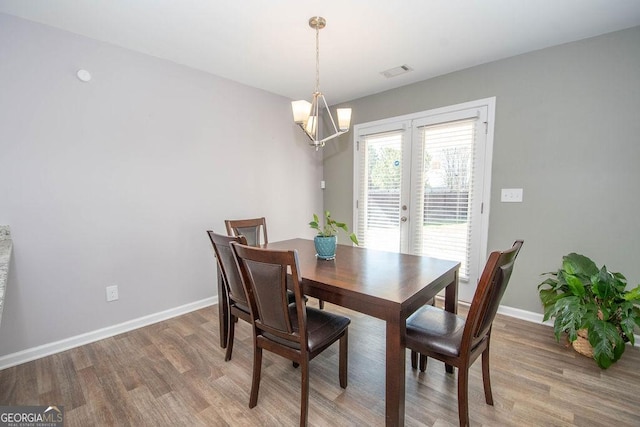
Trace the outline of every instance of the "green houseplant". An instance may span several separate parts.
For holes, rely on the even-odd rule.
[[[554,331],[557,341],[563,332],[567,333],[570,342],[574,343],[578,338],[579,332],[586,330],[589,343],[593,349],[593,357],[598,365],[605,369],[618,360],[624,352],[626,342],[634,343],[634,327],[640,325],[640,285],[630,290],[626,291],[627,279],[620,273],[611,272],[604,266],[599,269],[593,261],[584,255],[571,253],[563,257],[562,267],[556,272],[544,273],[550,277],[538,285],[539,295],[544,307],[544,321],[554,317]]]
[[[339,222],[333,219],[329,211],[325,211],[324,216],[324,224],[321,225],[318,215],[313,214],[313,220],[309,224],[310,227],[318,232],[314,239],[317,253],[319,258],[324,259],[334,259],[336,250],[338,229],[341,229],[347,233],[349,233],[347,225],[345,223]],[[354,233],[348,234],[351,241],[358,246],[359,243],[357,238]]]

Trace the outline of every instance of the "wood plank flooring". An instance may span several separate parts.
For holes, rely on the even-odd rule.
[[[265,351],[258,407],[248,409],[252,356],[250,326],[241,320],[237,325],[233,359],[224,363],[224,350],[219,347],[217,307],[213,306],[110,338],[0,371],[0,405],[64,405],[66,426],[296,426],[299,420],[300,372],[288,361]],[[601,370],[590,360],[555,340],[551,328],[499,315],[494,323],[491,353],[491,371],[495,407],[485,405],[479,361],[472,367],[469,392],[471,425],[479,426],[640,426],[640,350],[628,347],[621,361],[607,370]],[[311,362],[309,424],[313,426],[384,426],[384,322],[326,303],[326,309],[347,315],[352,319],[349,335],[349,386],[344,390],[339,387],[337,343]],[[427,373],[411,370],[407,352],[406,391],[406,426],[454,426],[458,424],[456,376],[446,374],[442,363],[429,359]]]

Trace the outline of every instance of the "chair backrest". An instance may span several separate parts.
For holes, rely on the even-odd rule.
[[[496,251],[491,253],[486,264],[474,295],[467,317],[463,334],[462,351],[468,351],[487,337],[489,333],[503,295],[509,282],[516,258],[523,244],[523,240],[517,240],[510,249],[503,251]]]
[[[245,235],[248,245],[253,246],[258,246],[268,243],[266,223],[266,219],[263,217],[259,218],[234,220],[225,220],[228,236],[234,236]]]
[[[247,242],[244,236],[228,236],[216,233],[212,231],[207,231],[215,252],[217,261],[225,284],[225,289],[230,299],[234,302],[239,302],[248,307],[248,301],[242,283],[233,252],[231,251],[230,242],[237,242],[241,244],[246,244]]]
[[[307,347],[306,314],[299,271],[297,251],[286,251],[257,248],[251,246],[231,243],[233,249],[244,286],[249,299],[249,305],[256,333],[286,346],[305,351]],[[295,297],[295,304],[289,304],[287,293],[287,275],[290,271]]]

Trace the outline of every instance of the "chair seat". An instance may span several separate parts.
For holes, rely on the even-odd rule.
[[[350,323],[349,318],[310,307],[306,307],[307,319],[308,349],[310,353],[314,353],[318,348],[322,348],[328,343],[332,342],[341,334],[345,331]],[[297,350],[300,348],[298,344],[275,336],[264,332],[265,337]],[[295,304],[290,304],[289,307],[293,329],[297,332],[299,331]]]
[[[406,336],[407,342],[411,341],[416,343],[415,348],[420,347],[434,352],[457,357],[460,353],[460,348],[465,324],[465,320],[457,315],[429,305],[422,307],[407,319],[406,328]],[[414,345],[407,345],[409,347],[413,349]]]
[[[341,334],[345,331],[350,323],[350,319],[346,317],[335,314],[310,307],[307,307],[307,322],[308,344],[309,350],[312,354],[318,348],[323,346],[328,342],[332,342]],[[292,317],[294,320],[296,317]]]

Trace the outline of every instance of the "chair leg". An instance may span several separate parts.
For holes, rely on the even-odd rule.
[[[254,357],[253,372],[249,406],[251,408],[256,407],[257,403],[260,381],[261,371],[262,354],[262,350],[263,349],[254,344]]]
[[[238,317],[231,315],[229,320],[227,324],[227,341],[225,357],[225,362],[231,360],[233,348],[235,329],[235,324]]]
[[[493,400],[491,388],[490,377],[489,348],[487,347],[482,354],[482,369],[484,390],[486,403],[493,406]]]
[[[343,389],[347,387],[348,367],[348,329],[346,329],[343,335],[339,341],[339,379],[340,385]]]
[[[417,369],[417,365],[418,355],[417,351],[411,350],[411,355],[410,353],[411,359],[411,366],[413,370]]]
[[[458,370],[458,402],[459,422],[461,427],[469,426],[468,401],[468,381],[469,375],[468,370],[468,366],[460,366]]]
[[[309,360],[302,360],[301,367],[301,402],[300,425],[302,427],[306,427],[308,422],[309,391]]]
[[[427,356],[422,354],[420,354],[420,361],[419,359],[420,370],[421,372],[425,372],[427,367]]]
[[[324,308],[324,301],[319,299],[318,301],[319,303],[319,309],[323,310]]]

